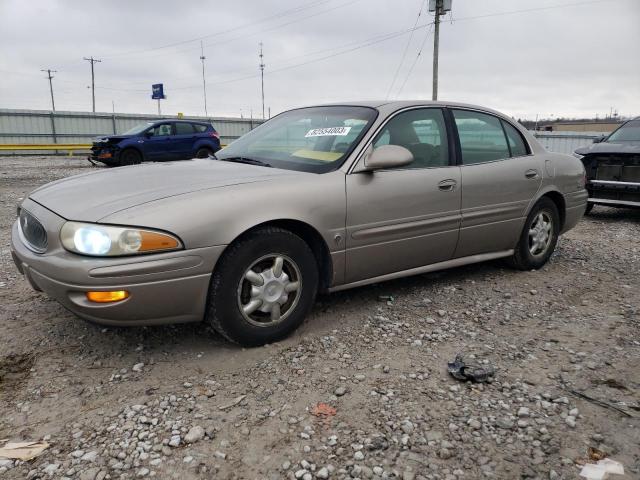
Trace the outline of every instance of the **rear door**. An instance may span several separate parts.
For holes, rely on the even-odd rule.
[[[521,233],[528,207],[540,187],[542,179],[542,159],[533,155],[522,135],[510,123],[490,114],[472,110],[452,109],[461,155],[462,203],[461,207],[462,219],[459,242],[454,257],[462,257],[476,254],[503,251],[514,247]]]
[[[189,159],[195,157],[194,144],[197,139],[196,132],[192,124],[187,122],[175,122],[175,135],[172,144],[172,150],[176,159]]]
[[[171,160],[173,156],[171,143],[173,131],[173,127],[171,122],[167,122],[158,124],[150,129],[141,144],[143,151],[146,160],[157,161]]]
[[[452,257],[456,246],[460,221],[460,168],[453,163],[450,153],[454,150],[448,136],[443,110],[437,108],[419,108],[400,112],[390,119],[374,139],[372,147],[390,144],[399,145],[409,149],[414,154],[414,162],[404,167],[372,172],[352,173],[346,176],[347,204],[347,222],[346,279],[348,283],[448,260]]]

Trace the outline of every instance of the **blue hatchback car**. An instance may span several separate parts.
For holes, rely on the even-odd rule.
[[[144,161],[163,161],[202,158],[215,154],[221,148],[219,134],[210,123],[186,120],[160,120],[139,125],[120,135],[101,137],[94,140],[89,159],[92,163],[97,161],[109,166],[117,166],[138,164]]]

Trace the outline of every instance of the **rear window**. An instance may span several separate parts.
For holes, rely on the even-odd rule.
[[[509,158],[510,154],[504,132],[499,119],[494,116],[474,111],[457,110],[453,110],[454,117],[459,136],[462,158],[464,164],[473,164],[482,163]]]
[[[506,122],[502,121],[503,126],[508,140],[511,152],[511,156],[514,157],[527,155],[529,153],[526,146],[521,134],[517,131],[515,127]]]
[[[192,124],[196,132],[201,133],[207,132],[208,126],[200,124]]]

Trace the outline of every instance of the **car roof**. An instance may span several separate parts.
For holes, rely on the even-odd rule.
[[[207,121],[200,120],[178,119],[173,119],[169,118],[167,119],[163,119],[157,120],[151,123],[173,122],[178,123],[195,123],[207,125],[211,125],[211,123]]]
[[[483,106],[459,102],[420,100],[405,100],[399,101],[377,100],[379,101],[372,100],[368,101],[356,101],[329,103],[309,106],[356,106],[374,108],[378,109],[384,113],[388,113],[405,108],[411,107],[430,106],[444,106],[478,110],[493,114],[509,120],[514,121],[509,116],[503,113]]]

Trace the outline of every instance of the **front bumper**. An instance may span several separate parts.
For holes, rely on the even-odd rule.
[[[134,326],[201,321],[204,316],[211,273],[225,246],[218,246],[141,256],[112,258],[95,258],[78,255],[65,251],[59,243],[58,232],[65,220],[28,199],[22,206],[37,217],[49,232],[49,246],[45,253],[37,254],[26,247],[19,235],[17,222],[13,224],[11,244],[12,257],[18,269],[26,278],[33,288],[46,294],[80,317],[100,324],[116,326]],[[127,299],[113,303],[92,303],[86,299],[86,291],[107,291],[126,290],[131,294]]]
[[[91,149],[91,153],[88,158],[92,162],[101,162],[108,165],[118,163],[119,157],[120,149],[110,146],[96,145],[95,142]]]
[[[640,182],[630,181],[604,180],[593,179],[588,182],[589,197],[588,202],[595,204],[622,207],[640,207]]]

